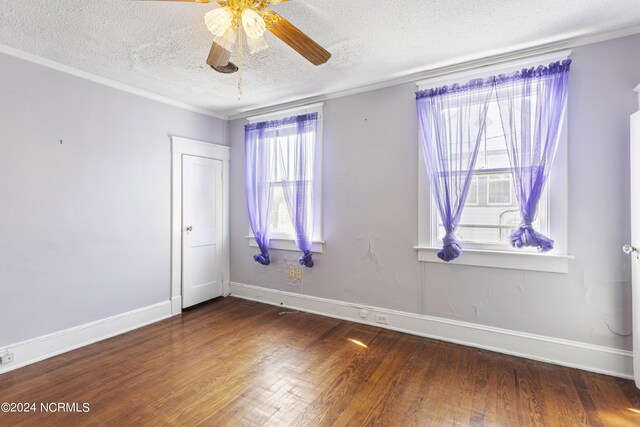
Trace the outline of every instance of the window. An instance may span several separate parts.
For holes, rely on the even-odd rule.
[[[295,230],[285,198],[285,190],[284,185],[289,182],[307,178],[307,184],[313,192],[314,174],[314,165],[309,163],[305,171],[300,171],[300,177],[295,177],[295,165],[297,161],[295,145],[297,139],[291,136],[296,130],[297,124],[292,122],[290,134],[288,129],[283,129],[271,138],[267,139],[267,143],[274,147],[270,150],[273,157],[269,160],[272,166],[270,172],[271,211],[270,216],[269,233],[272,238],[289,239],[295,239]],[[311,150],[311,139],[306,140],[307,148]],[[306,210],[311,211],[311,205]]]
[[[272,238],[282,238],[289,239],[294,236],[294,229],[293,225],[284,196],[282,185],[276,182],[272,182],[272,202],[270,216],[269,232]]]
[[[468,248],[485,248],[510,250],[509,235],[511,230],[518,227],[520,222],[519,210],[515,193],[506,144],[497,100],[494,93],[489,103],[485,127],[465,206],[456,234],[458,240]],[[542,213],[546,208],[546,195],[543,195],[538,212],[538,217],[532,226],[544,234],[548,232],[546,221],[547,215]],[[438,220],[433,246],[438,246],[446,233],[438,213],[434,210],[431,217]],[[549,191],[550,182],[545,191]]]
[[[286,130],[282,132],[274,133],[267,138],[266,142],[271,145],[269,162],[271,166],[268,173],[269,177],[271,204],[269,215],[269,234],[271,242],[271,248],[298,251],[295,242],[295,230],[285,198],[285,188],[286,182],[296,179],[285,175],[294,169],[293,165],[296,160],[293,145],[293,139],[288,138]],[[309,184],[314,194],[314,200],[313,241],[312,252],[322,252],[323,247],[322,234],[322,154],[323,103],[252,117],[247,120],[251,123],[275,120],[316,112],[318,116],[314,156],[314,161],[306,172],[306,176],[311,178]],[[249,232],[250,246],[257,246],[256,241]]]
[[[553,251],[541,255],[533,248],[513,248],[508,240],[511,230],[519,226],[521,217],[514,187],[514,183],[498,105],[494,94],[489,104],[487,119],[464,208],[456,232],[457,239],[461,242],[465,255],[455,260],[456,264],[555,272],[568,272],[567,237],[567,114],[563,123],[557,151],[545,190],[538,205],[536,221],[531,225],[538,231],[553,238],[556,242]],[[422,147],[419,154],[418,241],[416,247],[419,261],[443,263],[436,255],[443,245],[442,239],[445,234],[436,203],[432,196],[429,180],[423,159]],[[434,78],[417,83],[418,91],[500,74],[561,60],[570,55],[570,50],[497,65],[489,64],[481,68]]]

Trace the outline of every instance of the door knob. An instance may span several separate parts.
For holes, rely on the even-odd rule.
[[[638,258],[640,258],[640,251],[635,247],[631,245],[627,244],[626,244],[624,245],[623,245],[622,249],[625,254],[630,254],[633,252],[635,252]]]
[[[193,230],[193,226],[189,226],[184,229],[188,232],[191,232]]]

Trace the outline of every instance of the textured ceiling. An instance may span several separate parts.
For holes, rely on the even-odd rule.
[[[237,75],[221,75],[204,64],[213,38],[203,23],[204,14],[216,6],[209,4],[116,0],[0,0],[0,44],[42,57],[77,69],[226,116],[257,108],[350,89],[412,74],[439,64],[487,56],[582,36],[631,27],[640,24],[640,2],[636,0],[403,0],[297,0],[270,6],[332,53],[330,62],[318,67],[312,65],[271,34],[265,35],[270,48],[252,56],[245,54],[243,70],[243,96],[238,100]]]

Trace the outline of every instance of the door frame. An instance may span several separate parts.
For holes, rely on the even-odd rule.
[[[222,145],[209,143],[170,135],[172,159],[171,164],[171,273],[171,299],[172,315],[180,314],[182,310],[182,196],[182,156],[187,155],[208,158],[222,161],[222,198],[223,202],[222,215],[222,227],[223,231],[222,242],[222,276],[223,296],[229,295],[230,268],[229,264],[229,183],[230,147]]]
[[[630,204],[631,226],[631,233],[628,244],[634,246],[639,244],[638,236],[640,231],[634,223],[637,216],[638,196],[634,196],[639,189],[636,184],[640,179],[638,169],[638,165],[634,164],[637,160],[639,156],[640,144],[640,110],[631,115],[630,122],[630,147],[629,151],[630,165]],[[640,291],[638,274],[640,270],[638,267],[639,262],[637,258],[639,253],[631,253],[631,280],[632,302],[632,335],[633,371],[635,386],[640,389],[640,329],[636,326],[640,325]]]

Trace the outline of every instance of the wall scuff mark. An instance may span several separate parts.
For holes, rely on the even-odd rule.
[[[479,302],[475,304],[472,304],[472,306],[474,309],[475,313],[475,317],[480,317],[480,307],[482,306],[482,302]]]
[[[630,336],[632,335],[632,331],[626,332],[618,332],[613,329],[606,321],[603,321],[608,329],[614,334],[618,336],[622,336],[625,337]]]
[[[379,271],[381,267],[381,263],[379,259],[372,246],[372,239],[369,239],[369,241],[367,251],[363,257],[362,258],[366,263],[374,265],[376,271]]]
[[[453,306],[450,304],[448,304],[448,307],[450,311],[451,312],[450,317],[452,317],[460,319],[462,318],[455,310]]]

